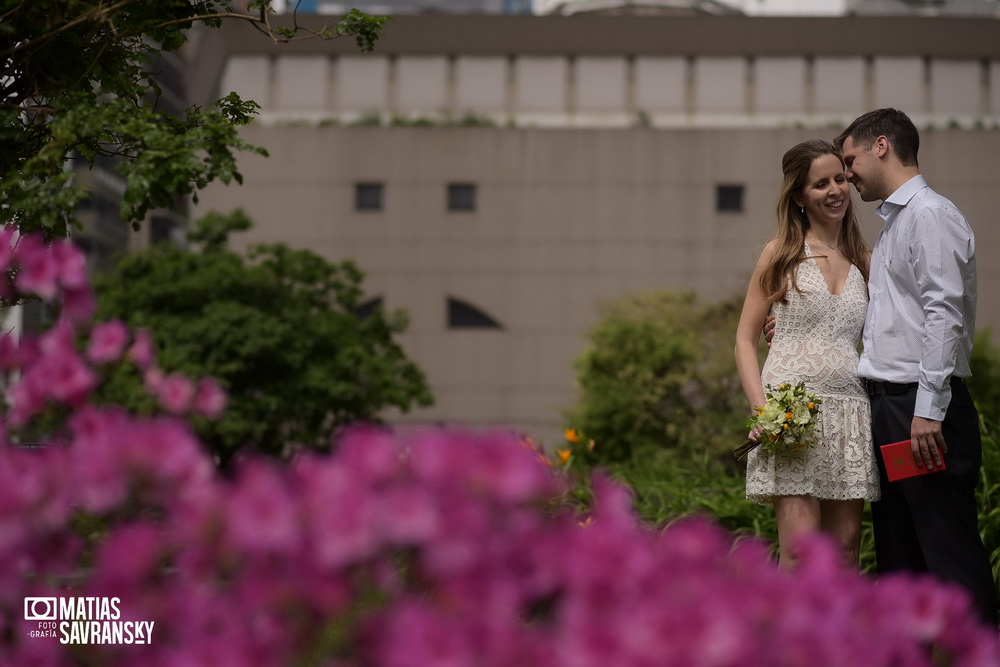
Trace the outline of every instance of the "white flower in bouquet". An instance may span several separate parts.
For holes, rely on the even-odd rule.
[[[775,388],[768,384],[765,405],[754,408],[756,412],[747,423],[748,428],[760,427],[762,431],[759,442],[748,441],[733,451],[734,456],[739,459],[759,444],[768,452],[774,454],[789,454],[801,452],[811,445],[818,423],[819,405],[823,402],[814,394],[806,391],[804,381],[796,384],[784,383]]]

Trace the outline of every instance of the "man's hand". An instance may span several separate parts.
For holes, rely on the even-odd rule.
[[[774,315],[769,313],[765,321],[762,332],[769,346],[770,347],[776,325],[776,319]]]
[[[911,449],[915,463],[918,467],[923,465],[930,469],[943,466],[943,454],[948,451],[943,435],[941,422],[915,416],[911,423]]]

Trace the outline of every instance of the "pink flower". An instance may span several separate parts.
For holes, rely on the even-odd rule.
[[[229,397],[214,378],[204,378],[198,383],[193,402],[193,411],[213,419],[217,419],[223,416]]]
[[[127,356],[142,369],[148,368],[155,361],[155,355],[152,340],[148,332],[144,330],[139,330],[134,333],[134,342],[127,352]]]
[[[302,493],[302,507],[309,557],[320,569],[331,569],[345,567],[354,562],[364,562],[376,554],[381,543],[381,535],[377,524],[378,499],[360,476],[334,461],[324,460],[314,456],[303,456],[295,461],[293,485]]]
[[[191,408],[195,394],[194,384],[186,377],[180,374],[172,373],[163,378],[155,388],[155,392],[162,408],[169,413],[177,415],[184,414]]]
[[[54,242],[51,247],[58,266],[60,281],[64,288],[74,290],[81,290],[89,287],[89,281],[87,276],[86,261],[83,252],[70,241],[60,240]]]
[[[143,384],[147,391],[156,395],[165,377],[163,370],[154,366],[145,369],[142,376],[143,378]]]
[[[20,268],[16,281],[19,290],[23,293],[33,293],[48,301],[56,296],[61,265],[52,249],[44,243],[40,234],[28,234],[19,238],[15,251],[15,255]]]
[[[81,288],[68,288],[64,290],[62,301],[61,318],[73,323],[86,321],[93,315],[96,309],[96,299],[92,291],[88,286]]]
[[[11,414],[11,421],[18,426],[42,409],[50,399],[72,406],[78,406],[85,400],[96,385],[98,379],[73,348],[72,332],[67,326],[58,325],[39,339],[39,356],[24,368],[21,379],[11,390],[14,405]]]
[[[0,335],[0,369],[4,369],[19,368],[28,363],[34,356],[32,353],[37,346],[29,342],[18,341],[17,335],[11,332],[7,332]]]
[[[91,339],[86,354],[87,358],[94,363],[110,363],[120,359],[128,341],[128,330],[120,320],[115,319],[95,326],[91,331]]]
[[[245,554],[254,551],[297,553],[300,548],[299,512],[286,479],[275,467],[263,461],[253,460],[243,463],[239,471],[236,485],[227,499],[226,532],[236,553]]]

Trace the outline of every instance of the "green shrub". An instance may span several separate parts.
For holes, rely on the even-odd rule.
[[[1000,346],[995,345],[992,340],[992,333],[990,329],[981,329],[976,335],[970,362],[972,375],[969,381],[970,391],[981,414],[988,420],[994,422],[1000,421]]]
[[[597,446],[585,456],[593,464],[663,455],[665,450],[679,456],[706,454],[721,461],[731,461],[730,453],[743,431],[748,409],[739,384],[732,349],[741,306],[739,299],[715,304],[699,304],[694,295],[658,291],[635,296],[607,305],[599,322],[589,334],[590,345],[576,361],[580,392],[577,404],[567,416],[570,424],[594,440]]]
[[[983,463],[980,476],[980,484],[977,491],[980,533],[990,557],[994,579],[1000,598],[1000,429],[996,421],[981,420],[983,436]]]

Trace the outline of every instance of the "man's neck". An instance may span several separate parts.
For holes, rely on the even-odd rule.
[[[919,168],[915,166],[911,167],[902,167],[902,166],[889,173],[886,182],[889,191],[886,194],[886,198],[890,196],[906,183],[916,176],[920,175]]]

